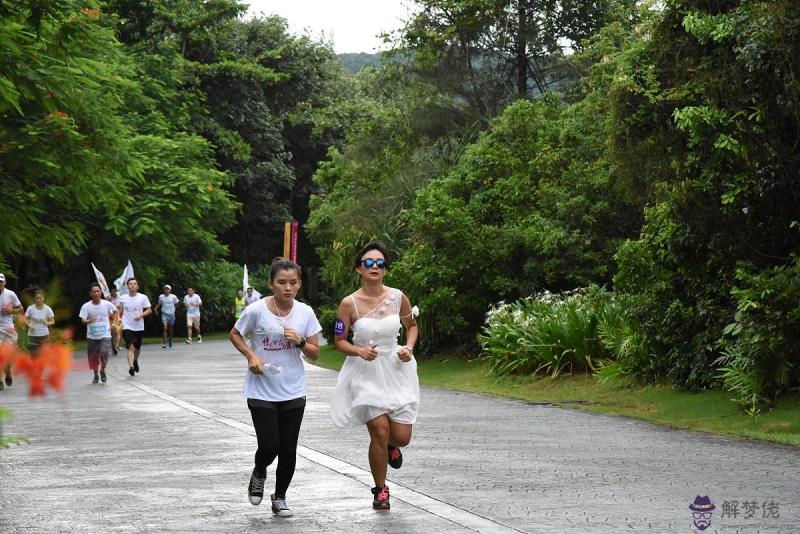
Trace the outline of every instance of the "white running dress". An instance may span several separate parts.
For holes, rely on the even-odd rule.
[[[357,319],[353,325],[353,341],[356,346],[376,346],[378,353],[376,360],[368,361],[356,356],[347,356],[338,377],[331,402],[331,413],[334,423],[339,427],[357,426],[383,414],[388,414],[391,421],[412,425],[416,420],[419,402],[419,386],[416,361],[413,357],[409,362],[402,362],[398,357],[398,341],[401,325],[399,312],[403,294],[397,289],[388,288],[390,293],[381,303],[363,317],[359,315],[356,303],[353,298]]]

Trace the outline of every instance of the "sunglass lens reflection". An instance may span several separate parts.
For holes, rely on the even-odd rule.
[[[376,267],[379,269],[386,269],[386,264],[385,260],[381,259],[378,260],[368,259],[361,261],[365,268],[370,269]]]

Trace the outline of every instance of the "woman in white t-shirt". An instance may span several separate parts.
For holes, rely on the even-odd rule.
[[[233,344],[247,359],[248,371],[245,377],[244,392],[257,435],[258,447],[248,489],[249,501],[255,505],[259,505],[263,497],[266,469],[277,457],[275,492],[271,495],[272,513],[284,517],[293,515],[286,503],[286,492],[295,471],[297,444],[306,401],[306,379],[302,355],[315,361],[319,356],[319,335],[321,327],[312,309],[307,305],[294,299],[301,286],[301,267],[292,261],[279,259],[274,261],[271,268],[269,284],[274,295],[257,301],[247,306],[230,332],[229,338]]]
[[[41,290],[36,290],[34,297],[34,304],[28,306],[25,313],[29,327],[28,334],[28,351],[34,356],[42,343],[50,341],[50,334],[49,327],[55,324],[54,312],[51,307],[45,304],[45,293]]]

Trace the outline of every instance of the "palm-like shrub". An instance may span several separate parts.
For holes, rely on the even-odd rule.
[[[608,353],[598,338],[598,311],[606,312],[610,309],[601,302],[607,299],[607,293],[596,289],[554,294],[546,291],[510,304],[500,303],[489,310],[481,337],[483,356],[490,364],[491,369],[498,374],[546,374],[555,377],[565,372],[593,371]]]

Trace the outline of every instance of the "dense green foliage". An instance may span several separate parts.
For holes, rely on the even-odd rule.
[[[650,40],[632,57],[632,78],[618,95],[616,153],[621,167],[630,166],[648,147],[661,146],[639,178],[651,197],[640,239],[624,245],[617,256],[621,268],[616,280],[617,289],[637,295],[635,315],[650,340],[664,357],[663,370],[677,383],[694,388],[707,387],[715,382],[720,351],[739,355],[731,365],[764,387],[753,391],[769,398],[797,381],[798,347],[795,335],[782,335],[795,330],[798,301],[791,302],[792,287],[797,286],[794,255],[800,242],[796,226],[800,211],[795,191],[799,172],[797,144],[800,94],[796,72],[800,66],[797,45],[800,15],[794,2],[675,2],[669,3]],[[726,325],[732,323],[737,307],[750,318],[734,331],[734,337],[722,337]],[[765,319],[775,312],[776,325]]]
[[[160,245],[165,261],[175,261],[180,250],[191,246],[221,251],[213,232],[231,224],[234,205],[223,188],[229,180],[212,166],[210,144],[196,135],[174,130],[153,100],[170,98],[142,81],[142,73],[114,39],[113,30],[103,24],[97,9],[71,10],[71,2],[50,2],[46,11],[29,10],[16,3],[5,3],[2,27],[3,55],[0,127],[0,171],[4,208],[0,217],[0,265],[5,268],[23,258],[43,257],[61,262],[86,250],[89,243],[96,254],[107,253],[109,236],[115,236],[117,250],[144,250],[143,238]],[[206,220],[203,226],[192,223],[192,218]]]
[[[687,389],[726,387],[752,414],[800,383],[800,203],[798,199],[800,116],[800,14],[793,0],[669,0],[664,2],[533,0],[421,0],[380,63],[349,74],[326,45],[289,33],[282,18],[239,19],[245,8],[238,0],[198,2],[137,0],[0,2],[0,266],[20,288],[58,278],[90,282],[93,261],[111,277],[131,257],[148,295],[166,281],[179,288],[192,283],[208,298],[208,324],[222,327],[244,262],[254,269],[282,252],[282,224],[288,217],[301,220],[316,250],[300,237],[309,300],[326,305],[320,316],[328,323],[339,300],[358,285],[351,257],[364,241],[376,237],[386,241],[394,261],[386,282],[404,290],[420,308],[421,351],[455,345],[477,350],[487,310],[503,299],[511,310],[537,317],[519,328],[512,313],[499,313],[482,339],[498,370],[561,372],[594,368],[603,380],[669,381]],[[604,306],[586,314],[526,297],[598,285]],[[85,297],[84,285],[70,283],[64,297],[77,306]],[[514,359],[513,343],[536,347]]]
[[[245,261],[253,269],[283,252],[283,221],[307,218],[307,199],[314,187],[311,178],[318,162],[341,137],[342,122],[329,120],[337,114],[323,111],[335,103],[344,75],[328,46],[288,32],[286,21],[279,18],[240,20],[247,6],[236,0],[216,0],[208,2],[112,0],[107,3],[63,0],[46,2],[0,2],[0,183],[4,209],[0,215],[0,267],[16,290],[46,286],[55,278],[63,279],[64,299],[74,312],[86,298],[86,287],[93,278],[90,261],[113,279],[130,257],[144,291],[152,296],[164,282],[176,283],[194,262],[233,261],[228,270],[236,271]],[[301,240],[301,261],[313,264],[314,252]]]
[[[342,53],[335,55],[345,70],[352,73],[357,73],[366,67],[378,67],[380,63],[380,54],[375,54],[365,53]]]
[[[548,290],[556,292],[594,284],[613,286],[615,312],[597,320],[598,353],[611,357],[596,366],[602,379],[667,380],[683,388],[700,389],[720,385],[730,390],[751,412],[800,383],[798,259],[800,208],[797,201],[800,95],[798,91],[800,14],[792,1],[728,1],[674,0],[661,3],[586,3],[587,10],[568,11],[572,3],[518,2],[530,18],[513,18],[515,2],[423,1],[418,13],[399,35],[397,53],[413,59],[407,64],[388,64],[359,76],[364,91],[352,100],[367,112],[355,122],[344,145],[316,175],[324,194],[313,199],[309,230],[320,252],[325,280],[339,297],[356,286],[349,259],[360,243],[373,236],[385,239],[397,257],[388,282],[404,289],[421,308],[422,342],[429,347],[472,344],[486,312],[498,300],[512,301]],[[569,69],[556,91],[509,103],[521,52]],[[519,21],[559,20],[555,13],[578,20],[579,25],[539,26],[536,42],[521,34]],[[517,342],[548,337],[551,327],[520,329]],[[529,355],[505,360],[504,369],[535,370]],[[406,82],[390,102],[383,97],[390,80]],[[551,45],[574,38],[571,56]],[[558,340],[540,343],[557,352]],[[561,366],[552,362],[544,368],[557,373]]]

